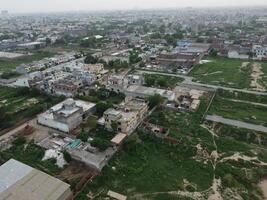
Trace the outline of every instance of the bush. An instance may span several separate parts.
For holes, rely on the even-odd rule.
[[[150,96],[148,99],[149,102],[149,106],[151,109],[156,106],[164,102],[164,99],[161,95],[157,94],[153,95],[155,96]]]
[[[87,142],[89,135],[83,130],[82,130],[77,138],[84,142]]]
[[[91,143],[92,146],[95,147],[99,148],[101,151],[105,151],[110,145],[110,142],[107,140],[99,138],[95,138]]]
[[[26,143],[26,139],[23,137],[21,136],[19,137],[12,142],[13,145],[17,146],[24,145]]]
[[[64,158],[67,163],[70,163],[72,159],[71,155],[66,151],[64,151],[63,154]]]

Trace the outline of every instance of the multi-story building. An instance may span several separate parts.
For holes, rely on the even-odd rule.
[[[104,116],[105,121],[104,123],[105,127],[109,130],[112,130],[120,132],[127,134],[131,134],[137,127],[144,117],[148,110],[148,105],[142,100],[136,99],[126,98],[125,102],[119,105],[116,109],[112,108],[105,111]]]
[[[258,45],[254,45],[253,48],[253,50],[252,50],[255,55],[256,59],[262,60],[263,59],[267,59],[267,46]]]
[[[58,104],[47,111],[37,116],[37,122],[42,125],[53,128],[60,131],[68,133],[75,129],[76,128],[81,124],[83,119],[90,114],[94,113],[95,111],[95,104],[83,101],[70,99],[68,99]]]

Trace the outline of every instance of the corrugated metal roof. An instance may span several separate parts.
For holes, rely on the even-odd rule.
[[[24,164],[13,159],[12,159],[8,161],[1,166],[0,167],[0,193],[7,189],[21,179],[30,173],[33,169],[31,167]]]

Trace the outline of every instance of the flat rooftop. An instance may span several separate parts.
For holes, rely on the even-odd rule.
[[[11,200],[53,200],[62,199],[62,197],[66,197],[71,194],[70,189],[69,191],[70,186],[62,181],[22,163],[13,159],[12,159],[0,166],[0,199]]]
[[[156,88],[146,87],[144,86],[132,85],[127,88],[127,92],[131,92],[136,93],[143,94],[147,96],[153,96],[155,94],[159,94],[163,96],[169,96],[173,95],[173,91]]]
[[[69,98],[64,101],[50,108],[50,109],[43,113],[41,115],[48,119],[54,119],[53,112],[59,112],[65,115],[66,116],[70,115],[78,110],[80,106],[83,110],[83,112],[86,112],[94,107],[95,107],[96,104],[84,101],[78,100],[74,100],[70,98]],[[75,107],[71,109],[63,109],[63,104],[66,103],[71,102],[69,101],[74,101],[75,103]]]

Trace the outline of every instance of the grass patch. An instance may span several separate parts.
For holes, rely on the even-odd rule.
[[[224,98],[240,100],[244,101],[248,101],[258,103],[267,104],[267,95],[258,95],[247,93],[240,92],[234,91],[229,91],[221,89],[218,89],[217,91],[217,95]]]
[[[267,126],[267,117],[266,112],[267,114],[267,109],[266,107],[253,105],[248,103],[234,102],[227,99],[224,99],[218,96],[216,96],[212,104],[208,113],[212,115],[218,115],[226,118],[243,121],[246,122],[260,125]]]
[[[212,62],[211,62],[196,66],[191,72],[190,75],[194,77],[196,82],[197,81],[209,84],[225,86],[237,88],[249,88],[250,86],[250,77],[252,69],[251,64],[241,68],[242,64],[244,61],[236,59],[220,58],[212,58]]]
[[[97,177],[93,182],[88,184],[85,190],[75,199],[86,199],[85,196],[89,191],[96,193],[104,189],[104,192],[96,199],[103,199],[105,196],[107,191],[112,190],[127,195],[131,199],[135,199],[134,194],[174,191],[183,188],[183,179],[185,178],[196,185],[198,190],[203,190],[210,187],[212,180],[211,165],[204,166],[189,157],[188,152],[184,151],[184,148],[180,148],[172,147],[155,140],[141,136],[142,143],[139,143],[136,147],[135,151],[129,152],[124,151],[119,153],[109,166],[105,167],[101,176]],[[148,195],[152,200],[154,196]]]

